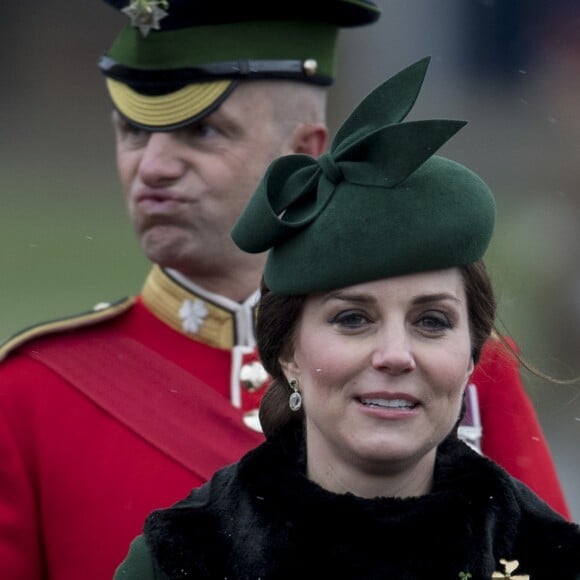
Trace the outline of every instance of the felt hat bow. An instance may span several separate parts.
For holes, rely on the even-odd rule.
[[[248,252],[270,251],[265,272],[265,281],[273,292],[295,294],[332,289],[374,279],[424,270],[450,267],[475,261],[482,256],[490,240],[495,218],[495,205],[489,188],[468,168],[433,154],[466,123],[450,120],[429,120],[402,123],[417,99],[430,59],[425,58],[405,69],[372,91],[341,126],[333,140],[329,152],[316,159],[303,154],[280,157],[271,164],[252,198],[233,229],[232,236],[239,247]]]

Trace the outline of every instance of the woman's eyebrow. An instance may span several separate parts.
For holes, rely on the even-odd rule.
[[[326,302],[330,300],[337,300],[359,302],[363,303],[376,301],[376,297],[373,295],[364,293],[346,292],[339,291],[330,293],[323,297],[322,301]],[[434,302],[448,300],[456,302],[460,302],[460,300],[455,294],[448,292],[442,292],[438,293],[419,295],[413,298],[411,302],[419,304]]]
[[[376,302],[376,298],[370,294],[341,292],[335,292],[328,294],[321,299],[323,303],[333,300],[348,301],[348,302],[369,303]]]
[[[443,292],[442,293],[428,294],[415,297],[412,301],[415,304],[423,304],[435,302],[448,301],[452,301],[458,303],[462,302],[457,296],[451,293]]]

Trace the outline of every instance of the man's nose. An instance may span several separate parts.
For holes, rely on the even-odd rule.
[[[170,132],[152,132],[149,136],[148,141],[144,149],[143,154],[139,166],[139,174],[143,182],[151,186],[167,185],[178,179],[184,172],[186,164],[182,156],[182,149],[184,145]]]

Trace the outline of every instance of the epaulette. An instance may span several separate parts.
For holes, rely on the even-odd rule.
[[[38,337],[50,334],[93,325],[116,317],[128,310],[135,302],[135,297],[127,297],[112,303],[104,302],[96,304],[91,310],[78,314],[41,323],[24,329],[0,343],[0,363],[11,352],[23,344]]]

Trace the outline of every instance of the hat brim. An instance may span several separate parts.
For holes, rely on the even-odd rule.
[[[135,91],[128,85],[107,77],[106,82],[108,90],[115,107],[123,117],[136,126],[151,131],[165,131],[179,128],[201,119],[216,109],[231,93],[237,85],[237,81],[231,80],[219,80],[208,82],[189,84],[175,91],[159,95],[146,95]]]

